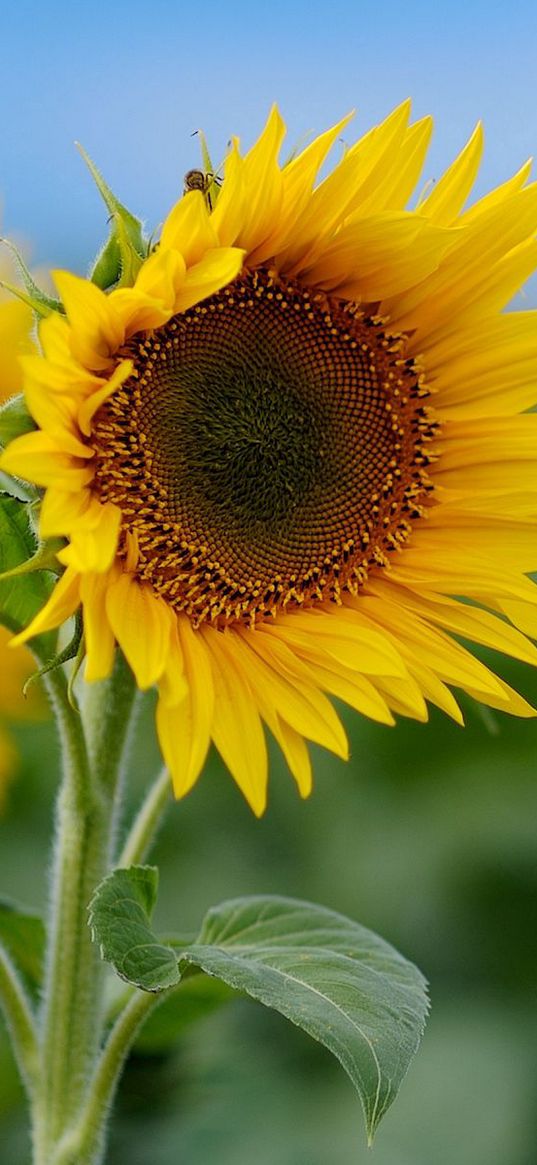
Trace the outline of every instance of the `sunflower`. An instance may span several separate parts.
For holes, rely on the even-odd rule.
[[[537,635],[536,589],[525,573],[537,567],[534,487],[537,415],[526,414],[537,398],[535,312],[500,313],[537,264],[537,186],[526,184],[529,166],[465,211],[483,148],[480,126],[448,170],[411,210],[405,209],[418,180],[432,129],[429,117],[412,124],[406,102],[351,147],[321,182],[316,175],[349,119],[334,125],[283,167],[278,160],[285,126],[274,108],[258,141],[244,156],[233,140],[215,206],[202,190],[189,190],[173,208],[132,286],[104,291],[67,271],[54,274],[66,315],[53,313],[40,326],[43,355],[24,359],[26,401],[39,429],[14,441],[3,457],[3,468],[45,487],[40,532],[69,540],[59,556],[65,570],[50,599],[19,640],[59,625],[83,605],[88,682],[108,676],[119,643],[142,690],[158,684],[157,731],[179,797],[198,779],[211,739],[256,814],[266,803],[267,759],[264,725],[273,734],[304,797],[312,785],[307,739],[347,757],[346,737],[330,696],[389,726],[398,713],[425,722],[428,701],[463,723],[453,686],[496,709],[528,717],[531,707],[459,642],[462,638],[535,664],[537,652],[526,636]]]

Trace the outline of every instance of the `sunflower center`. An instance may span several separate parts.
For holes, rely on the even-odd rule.
[[[403,338],[387,335],[380,319],[362,315],[354,305],[343,305],[260,270],[242,276],[222,291],[158,329],[131,341],[125,353],[134,359],[135,373],[97,414],[94,437],[97,490],[102,501],[111,500],[122,509],[124,529],[137,539],[137,574],[196,624],[208,618],[221,625],[239,620],[249,622],[286,606],[338,598],[343,587],[356,591],[372,565],[381,566],[411,531],[409,519],[420,514],[428,487],[426,445],[434,431],[421,402],[425,394],[412,361],[405,359]]]
[[[147,429],[156,446],[161,482],[167,486],[171,509],[179,520],[194,502],[194,511],[189,520],[196,522],[195,514],[203,511],[209,524],[216,516],[220,529],[231,524],[245,541],[257,535],[275,536],[300,500],[309,495],[319,477],[319,458],[322,454],[322,407],[308,392],[306,378],[288,366],[288,361],[271,353],[269,338],[248,330],[240,336],[246,346],[243,354],[237,352],[236,337],[222,336],[211,351],[198,346],[173,344],[168,358],[156,371],[153,381],[155,396],[147,411]],[[185,496],[185,479],[189,489]]]

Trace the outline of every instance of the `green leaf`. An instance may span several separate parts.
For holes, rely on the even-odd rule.
[[[54,584],[51,574],[47,569],[0,580],[0,622],[16,633],[26,627],[47,600]],[[0,575],[26,562],[35,555],[37,547],[35,537],[32,532],[28,514],[28,503],[4,494],[0,494]],[[39,642],[45,653],[51,653],[55,638],[50,632],[39,637]]]
[[[147,991],[158,991],[178,983],[180,978],[177,956],[172,947],[159,943],[150,927],[150,917],[156,900],[158,885],[158,869],[147,866],[133,866],[125,869],[117,869],[97,887],[89,907],[89,923],[94,940],[100,944],[102,958],[111,964],[122,979]]]
[[[98,887],[90,907],[90,924],[103,956],[124,980],[153,992],[174,985],[194,966],[282,1014],[330,1050],[339,1060],[358,1091],[362,1103],[369,1140],[396,1095],[420,1040],[428,1008],[426,985],[420,971],[377,935],[335,912],[306,902],[276,897],[251,897],[226,902],[208,912],[197,942],[172,945],[160,942],[150,927],[149,918],[156,899],[158,876],[155,868],[138,866],[116,870]],[[170,995],[180,1006],[183,987]]]
[[[37,914],[30,912],[8,899],[0,899],[0,944],[8,954],[23,979],[26,986],[32,996],[37,997],[41,987],[45,940],[45,929],[42,920]]]
[[[103,290],[116,286],[132,286],[143,263],[148,254],[148,244],[144,236],[142,223],[118,200],[109,187],[98,169],[81,145],[77,143],[80,152],[96,184],[110,215],[111,229],[109,238],[97,258],[90,276],[92,281]]]
[[[428,1007],[425,981],[419,971],[386,942],[367,929],[333,911],[301,901],[275,897],[252,897],[227,902],[207,913],[198,942],[182,952],[182,959],[199,967],[285,1016],[329,1049],[339,1060],[361,1096],[369,1141],[384,1113],[393,1101],[421,1038]]]
[[[6,401],[0,408],[0,445],[6,446],[17,437],[35,430],[36,426],[27,409],[23,395],[19,394]]]

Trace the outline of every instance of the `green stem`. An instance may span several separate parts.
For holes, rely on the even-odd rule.
[[[102,1029],[102,989],[103,969],[98,950],[91,940],[87,922],[87,907],[93,891],[107,871],[115,787],[125,744],[134,693],[133,679],[121,659],[109,680],[89,687],[82,718],[70,705],[63,672],[54,670],[46,680],[56,710],[62,744],[64,777],[58,800],[56,838],[52,882],[48,954],[46,967],[42,1029],[42,1080],[34,1103],[35,1165],[48,1165],[53,1158],[53,1149],[84,1102],[87,1086],[98,1054]]]
[[[56,835],[42,1021],[42,1081],[35,1101],[34,1122],[36,1163],[46,1165],[54,1143],[64,1126],[66,1113],[72,1113],[80,1101],[98,1038],[95,1014],[98,985],[97,954],[91,944],[86,917],[87,904],[93,887],[104,872],[102,859],[104,824],[103,807],[92,786],[86,746],[80,718],[69,704],[64,675],[56,670],[46,680],[57,714],[62,744],[64,777],[57,804]],[[87,974],[89,965],[94,975]]]
[[[0,947],[0,1005],[4,1013],[20,1073],[28,1093],[32,1096],[38,1077],[38,1050],[34,1018],[28,997],[7,952]]]
[[[121,868],[142,862],[149,850],[171,798],[171,784],[169,772],[165,767],[154,782],[147,794],[130,829],[117,863]]]
[[[102,1158],[104,1136],[106,1121],[126,1057],[141,1026],[149,1014],[163,999],[165,992],[153,994],[136,990],[118,1017],[110,1033],[89,1086],[87,1100],[82,1113],[78,1116],[75,1129],[68,1130],[58,1146],[51,1165],[98,1165]]]
[[[85,696],[82,709],[82,719],[88,744],[88,754],[95,782],[109,795],[115,792],[125,755],[127,739],[131,723],[131,715],[136,692],[135,680],[122,654],[118,650],[112,673],[106,681],[85,685]]]

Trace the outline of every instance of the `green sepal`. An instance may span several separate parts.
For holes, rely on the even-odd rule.
[[[66,646],[40,668],[29,676],[23,687],[23,695],[26,696],[32,683],[58,668],[74,659],[81,662],[82,657],[80,651],[83,638],[83,632],[81,611],[76,611],[75,616],[75,628],[73,636]],[[70,679],[68,692],[71,705],[74,709],[79,710],[72,690],[72,680],[74,683],[80,662],[75,673]]]
[[[132,286],[141,267],[148,255],[149,245],[143,234],[143,225],[115,196],[105,181],[100,172],[82,146],[78,143],[76,144],[93,178],[109,212],[111,227],[109,238],[98,255],[89,278],[104,291],[112,287],[127,287]]]
[[[57,552],[65,546],[64,540],[60,538],[52,538],[39,543],[35,552],[30,558],[7,570],[0,573],[0,582],[41,571],[49,571],[59,575],[62,569],[58,563]]]
[[[203,130],[199,129],[193,132],[192,136],[197,136],[199,140],[202,163],[201,172],[204,176],[205,182],[202,192],[209,211],[213,210],[219,197],[221,180],[219,175],[224,163],[221,163],[215,170]],[[189,180],[192,174],[197,176],[200,171],[196,169],[186,172],[184,188],[185,193],[192,189],[202,189],[198,184],[192,185]]]
[[[0,898],[0,945],[5,950],[33,999],[37,999],[41,986],[45,944],[45,927],[39,915],[26,909],[9,899]]]
[[[0,406],[0,445],[5,446],[18,437],[35,430],[37,427],[27,408],[23,394],[19,394],[10,398]]]
[[[199,139],[203,168],[206,175],[211,176],[213,180],[208,184],[206,196],[208,200],[209,210],[214,209],[220,193],[220,181],[218,177],[219,172],[222,168],[223,162],[216,170],[212,161],[204,131],[200,129],[196,133]]]
[[[213,174],[215,171],[209,151],[206,137],[203,130],[199,129],[193,133],[197,136],[200,144],[200,152],[201,152],[203,168],[206,174]]]
[[[60,301],[42,291],[35,282],[28,268],[17,247],[9,240],[1,237],[0,242],[9,248],[15,259],[24,285],[25,291],[21,288],[6,281],[0,281],[0,286],[9,291],[33,310],[38,317],[45,318],[53,312],[65,313]]]

